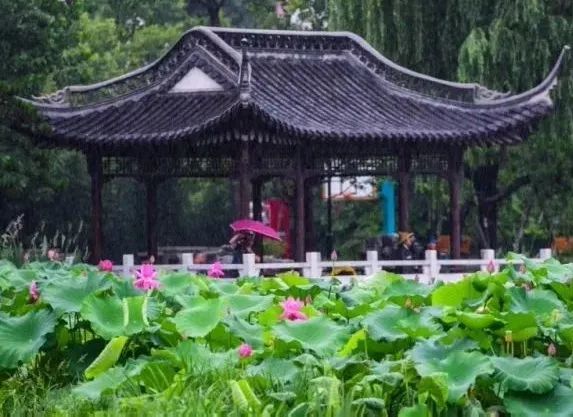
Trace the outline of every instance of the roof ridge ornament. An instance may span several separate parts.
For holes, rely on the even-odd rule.
[[[240,99],[242,103],[247,103],[250,99],[250,91],[251,87],[250,83],[251,79],[251,68],[248,57],[247,53],[247,49],[250,45],[250,41],[245,37],[241,39],[241,62],[239,75],[239,79]]]

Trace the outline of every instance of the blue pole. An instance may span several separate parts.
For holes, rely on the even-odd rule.
[[[384,180],[379,186],[379,192],[380,206],[383,220],[382,225],[382,229],[383,235],[392,235],[396,233],[395,198],[395,183],[390,180]]]

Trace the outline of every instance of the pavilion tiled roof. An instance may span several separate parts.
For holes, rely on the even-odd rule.
[[[358,36],[348,33],[243,30],[199,27],[188,31],[173,48],[155,63],[121,77],[91,86],[68,87],[48,97],[35,98],[32,102],[52,128],[45,140],[56,146],[68,146],[78,148],[120,148],[185,144],[195,146],[241,139],[287,143],[291,141],[363,141],[391,144],[407,142],[431,146],[435,144],[468,146],[517,143],[525,138],[536,122],[551,112],[553,105],[549,92],[554,85],[564,56],[565,48],[552,71],[537,87],[517,95],[501,94],[478,85],[449,82],[422,75],[396,65],[378,53]],[[170,90],[193,68],[198,68],[222,88],[212,91],[174,92]]]

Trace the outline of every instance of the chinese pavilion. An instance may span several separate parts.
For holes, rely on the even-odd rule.
[[[120,77],[89,86],[71,86],[48,96],[30,100],[51,128],[38,139],[45,145],[78,149],[86,155],[91,179],[91,260],[100,260],[104,239],[102,233],[102,188],[105,181],[115,177],[134,177],[144,182],[146,188],[148,252],[152,254],[157,252],[157,188],[164,179],[175,177],[228,177],[237,181],[240,197],[238,217],[248,217],[250,201],[254,203],[254,218],[260,217],[261,184],[273,176],[291,178],[296,185],[295,222],[295,253],[298,260],[304,257],[306,229],[309,225],[308,191],[321,178],[333,176],[393,176],[398,180],[399,230],[409,230],[409,181],[414,174],[434,174],[449,182],[452,257],[459,257],[461,236],[460,207],[464,150],[476,146],[511,145],[521,143],[541,119],[551,113],[553,105],[549,92],[556,82],[566,47],[554,68],[537,87],[517,95],[498,93],[479,85],[448,82],[411,71],[388,60],[353,33],[276,31],[197,27],[189,31],[162,57],[152,64]]]

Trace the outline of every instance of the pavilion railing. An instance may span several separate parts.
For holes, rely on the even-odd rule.
[[[322,260],[320,252],[306,252],[306,262],[291,262],[255,263],[255,254],[244,254],[242,264],[221,264],[223,271],[238,271],[239,276],[271,276],[277,273],[293,270],[299,271],[303,276],[313,279],[328,278],[333,276],[333,272],[341,271],[335,276],[345,282],[351,278],[364,279],[384,270],[395,271],[407,278],[430,284],[436,281],[452,282],[460,279],[468,273],[479,271],[497,271],[504,265],[523,265],[523,260],[496,259],[494,250],[490,249],[481,250],[481,259],[438,259],[436,250],[425,250],[425,258],[417,260],[379,260],[377,251],[368,251],[366,260],[342,260],[338,261]],[[159,271],[186,271],[206,274],[211,266],[207,264],[195,264],[193,253],[183,253],[181,264],[174,264],[154,265]],[[134,254],[125,254],[122,265],[114,265],[114,271],[126,277],[131,277],[139,266],[134,264]],[[540,249],[538,258],[530,258],[535,262],[542,262],[552,257],[551,249]],[[405,269],[407,273],[400,273]]]

